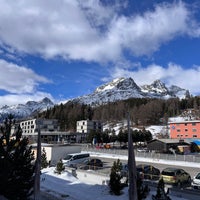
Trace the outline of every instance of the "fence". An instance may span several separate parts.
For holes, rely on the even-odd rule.
[[[151,152],[139,152],[135,150],[135,156],[137,157],[146,158],[150,158],[154,160],[163,160],[178,161],[191,162],[200,163],[200,155],[198,154],[185,155],[175,154],[166,154]],[[96,149],[95,147],[83,146],[81,150],[83,151],[99,153],[110,154],[124,156],[128,156],[128,150],[116,149],[107,149],[103,148],[101,149]]]

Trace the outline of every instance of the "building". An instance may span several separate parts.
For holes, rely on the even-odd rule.
[[[159,153],[176,153],[177,151],[181,153],[186,152],[190,152],[190,141],[186,141],[177,139],[153,139],[147,143],[147,146],[148,150],[153,151]]]
[[[92,120],[80,120],[82,121],[77,121],[76,126],[76,132],[80,134],[77,134],[77,140],[81,140],[79,141],[85,140],[87,133],[88,135],[91,131],[102,132],[103,128],[102,123],[100,121]]]
[[[73,145],[55,144],[48,144],[42,143],[41,146],[42,151],[44,149],[46,153],[47,160],[51,165],[55,166],[59,160],[64,158],[68,155],[66,154],[75,153],[80,153],[81,151],[81,146],[79,145]],[[36,157],[37,153],[37,143],[35,143],[31,145],[33,149],[34,154]]]
[[[183,139],[200,138],[200,121],[198,120],[194,120],[196,121],[189,121],[175,122],[171,122],[169,123],[170,131],[170,138],[173,139]]]
[[[22,136],[24,136],[28,137],[30,141],[35,142],[37,139],[38,132],[38,128],[40,128],[41,136],[41,141],[44,142],[50,143],[55,142],[60,142],[66,138],[67,137],[67,133],[65,132],[61,132],[58,124],[58,120],[56,119],[29,119],[31,120],[22,121],[20,122],[20,126],[22,129]]]

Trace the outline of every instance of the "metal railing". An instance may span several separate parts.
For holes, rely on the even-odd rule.
[[[139,152],[135,150],[135,156],[137,157],[150,158],[154,160],[163,160],[178,161],[191,162],[200,163],[200,156],[199,154],[195,155],[189,155],[171,154],[166,154],[151,152]],[[82,151],[92,152],[99,153],[111,154],[123,156],[128,156],[128,150],[116,149],[108,149],[102,148],[98,149],[94,147],[84,146],[82,147]]]

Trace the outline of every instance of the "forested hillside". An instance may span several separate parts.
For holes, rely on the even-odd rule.
[[[61,130],[74,131],[76,128],[76,121],[81,120],[87,119],[94,120],[101,120],[102,122],[119,121],[127,118],[127,113],[129,110],[131,121],[138,125],[143,125],[141,126],[150,125],[154,125],[163,123],[167,123],[167,119],[170,117],[180,115],[187,109],[194,109],[193,114],[195,115],[196,119],[200,118],[200,97],[192,97],[190,98],[181,100],[177,98],[174,98],[166,100],[160,99],[140,98],[136,98],[120,101],[97,107],[91,107],[87,105],[79,104],[71,102],[64,104],[57,105],[50,109],[42,113],[40,113],[39,117],[50,119],[54,118],[59,120]]]

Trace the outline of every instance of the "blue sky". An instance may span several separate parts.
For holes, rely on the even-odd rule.
[[[187,89],[194,95],[200,95],[200,2],[196,0],[171,1],[153,0],[136,0],[132,1],[124,0],[35,0],[26,1],[22,0],[14,1],[0,0],[0,106],[24,103],[30,100],[38,101],[45,97],[49,97],[55,103],[93,92],[99,86],[115,78],[124,77],[132,77],[138,85],[150,84],[158,78],[168,86],[175,85]]]

